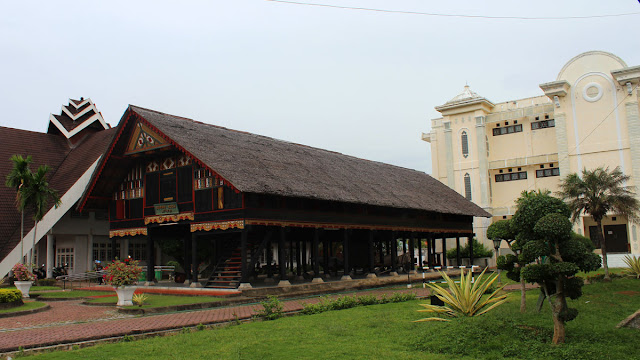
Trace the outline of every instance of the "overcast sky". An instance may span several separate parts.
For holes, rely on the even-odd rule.
[[[440,117],[434,109],[461,92],[466,82],[476,92],[494,102],[540,95],[539,83],[554,81],[562,66],[575,55],[590,50],[605,50],[620,56],[630,66],[640,65],[640,41],[637,35],[640,15],[578,20],[531,20],[442,17],[297,5],[262,0],[156,1],[1,1],[0,11],[0,125],[45,132],[50,112],[60,114],[60,107],[71,98],[90,97],[111,125],[116,126],[129,103],[192,119],[424,171],[431,173],[429,144],[420,140],[421,133],[430,131],[430,119]],[[333,0],[308,0],[309,3],[428,13],[526,17],[569,17],[640,12],[638,0],[523,1]]]

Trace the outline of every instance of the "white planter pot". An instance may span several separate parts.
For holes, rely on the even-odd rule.
[[[118,298],[117,306],[131,306],[133,305],[132,298],[134,293],[137,288],[137,286],[123,286],[115,288]]]
[[[29,298],[29,292],[31,285],[32,287],[32,282],[30,281],[14,281],[14,286],[15,284],[16,288],[22,292],[22,297],[25,298]]]

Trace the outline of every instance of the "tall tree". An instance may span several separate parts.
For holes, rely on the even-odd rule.
[[[34,214],[34,230],[33,241],[30,254],[30,271],[32,267],[34,250],[36,241],[37,225],[42,219],[49,208],[51,201],[56,208],[60,205],[61,201],[57,191],[51,188],[46,178],[46,176],[50,169],[47,165],[41,165],[35,173],[33,173],[31,179],[23,186],[21,199],[22,207],[32,209]]]
[[[601,246],[605,279],[610,281],[607,259],[606,244],[603,232],[602,220],[609,213],[625,216],[630,220],[639,220],[640,203],[634,190],[625,184],[631,177],[624,174],[618,166],[610,172],[608,168],[600,167],[592,170],[583,169],[581,177],[574,173],[569,175],[562,181],[560,195],[569,205],[573,222],[577,221],[582,213],[590,215],[597,224],[599,241]]]
[[[13,164],[13,168],[7,176],[5,185],[8,187],[15,188],[16,192],[16,196],[15,203],[17,208],[21,213],[21,225],[20,248],[20,262],[24,263],[23,249],[24,227],[24,205],[21,200],[22,196],[22,191],[27,183],[33,177],[29,166],[32,161],[32,157],[30,155],[23,159],[22,155],[15,154],[9,159]]]

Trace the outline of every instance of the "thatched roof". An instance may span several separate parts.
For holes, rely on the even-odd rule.
[[[225,128],[130,105],[128,110],[138,115],[229,182],[236,188],[243,192],[307,198],[399,208],[424,210],[442,213],[490,217],[488,213],[453,190],[425,173],[392,165],[358,158],[339,153]]]

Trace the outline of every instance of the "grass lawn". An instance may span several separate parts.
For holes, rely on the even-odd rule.
[[[46,304],[41,302],[33,301],[29,302],[26,302],[22,305],[18,307],[7,309],[0,309],[0,314],[10,313],[20,311],[30,310],[40,308],[46,306]]]
[[[519,314],[519,292],[510,293],[511,301],[492,312],[477,318],[456,319],[450,322],[412,323],[426,314],[416,312],[422,300],[354,308],[314,315],[289,317],[272,321],[258,322],[137,341],[103,345],[77,350],[39,355],[36,359],[156,359],[160,358],[183,359],[372,359],[511,359],[638,359],[640,334],[636,329],[615,329],[616,324],[640,308],[640,281],[632,279],[617,279],[610,283],[597,283],[585,286],[583,297],[575,301],[569,300],[570,306],[578,308],[580,313],[577,319],[567,324],[567,343],[559,346],[550,345],[553,326],[547,303],[539,315],[534,309],[538,290],[528,292],[528,313]]]
[[[222,299],[217,297],[203,296],[188,296],[166,295],[146,294],[148,298],[144,305],[141,307],[142,309],[180,305],[201,303],[222,301]],[[106,297],[89,300],[88,302],[92,303],[111,304],[115,305],[117,302],[117,297]],[[137,306],[128,306],[127,308],[140,308]]]
[[[115,295],[115,291],[100,291],[78,290],[73,290],[69,291],[52,292],[42,293],[38,293],[40,299],[54,298],[58,299],[69,298],[80,298],[92,296],[111,295]],[[31,292],[29,293],[35,295],[35,292]]]
[[[53,286],[31,286],[29,293],[40,291],[58,290],[62,290],[62,288],[61,287]],[[6,288],[9,289],[16,289],[16,287],[14,286],[10,286]]]

